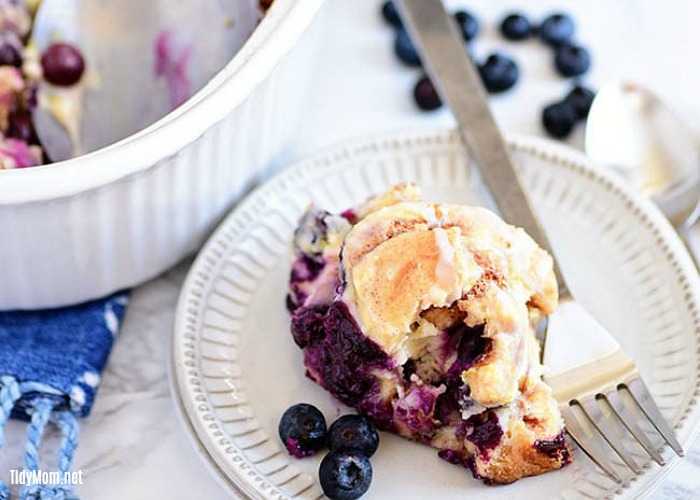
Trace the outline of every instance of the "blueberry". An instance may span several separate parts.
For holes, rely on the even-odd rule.
[[[527,17],[519,13],[513,13],[504,18],[500,26],[501,34],[507,39],[516,41],[525,39],[531,34],[531,24]]]
[[[518,79],[519,75],[519,71],[518,67],[514,61],[508,57],[501,54],[492,54],[487,58],[486,62],[480,65],[478,69],[483,83],[488,92],[493,93],[497,93],[505,91],[514,86]]]
[[[459,10],[454,13],[454,17],[457,22],[460,31],[464,40],[468,42],[475,38],[479,29],[479,24],[477,19],[470,13],[463,10]]]
[[[428,76],[422,76],[415,85],[414,90],[414,99],[417,105],[421,110],[428,111],[439,109],[442,105],[442,102],[432,82]]]
[[[328,446],[331,451],[339,451],[347,449],[354,449],[360,451],[367,457],[371,457],[377,450],[379,443],[379,436],[373,425],[366,417],[359,415],[344,415],[337,419],[331,426],[328,432]]]
[[[544,20],[539,28],[539,33],[542,40],[546,43],[553,46],[558,46],[570,41],[573,36],[575,29],[574,21],[566,14],[557,13],[549,16]]]
[[[76,84],[81,78],[85,68],[84,60],[79,50],[70,44],[57,42],[52,44],[46,49],[41,58],[41,62],[45,79],[52,84],[60,86],[68,86]]]
[[[558,138],[565,138],[570,134],[577,120],[577,115],[576,111],[571,103],[567,101],[563,101],[546,106],[543,110],[542,115],[542,122],[545,129],[549,135]]]
[[[577,84],[566,97],[565,101],[571,104],[575,110],[578,118],[581,119],[585,119],[589,113],[595,94],[592,90]]]
[[[324,446],[326,442],[327,429],[324,416],[317,408],[309,404],[301,403],[292,406],[285,411],[280,420],[278,430],[281,439],[289,453],[298,458],[313,455]]]
[[[387,23],[396,28],[400,28],[404,25],[402,21],[394,3],[390,0],[384,2],[381,9],[381,13],[383,18]]]
[[[324,493],[330,500],[355,500],[364,494],[369,488],[372,478],[372,468],[368,458],[357,450],[330,451],[322,461],[319,468],[319,478]]]
[[[555,58],[555,65],[557,70],[561,75],[567,77],[583,75],[590,67],[591,59],[588,50],[580,46],[572,44],[564,44],[556,49]]]
[[[405,29],[402,28],[397,31],[394,48],[397,56],[401,61],[410,66],[418,66],[421,64],[419,55],[408,33]]]
[[[20,67],[22,64],[22,60],[20,54],[16,48],[9,43],[3,43],[0,47],[0,65],[8,65],[16,67]]]

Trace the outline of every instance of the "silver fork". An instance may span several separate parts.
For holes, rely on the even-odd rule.
[[[629,474],[621,474],[615,465],[617,456],[634,474],[640,474],[643,463],[634,458],[632,451],[637,445],[661,466],[665,465],[665,461],[643,427],[650,427],[651,435],[661,436],[679,456],[683,456],[683,450],[672,430],[655,404],[634,363],[617,342],[583,307],[574,300],[567,287],[561,295],[557,312],[548,318],[549,339],[546,345],[545,365],[548,371],[545,380],[552,388],[566,425],[566,431],[584,453],[607,475],[620,484]],[[572,350],[571,339],[582,339]]]
[[[560,303],[558,311],[549,317],[546,359],[549,372],[545,379],[553,389],[564,418],[567,432],[583,452],[613,480],[621,484],[626,476],[620,473],[617,457],[636,475],[642,470],[630,449],[630,443],[636,443],[661,466],[665,461],[644,428],[652,426],[680,457],[683,450],[652,398],[633,362],[605,328],[574,299],[557,263],[554,253],[524,190],[522,182],[489,108],[486,95],[474,65],[466,55],[462,39],[440,0],[398,0],[397,5],[418,47],[425,65],[440,93],[453,111],[463,140],[480,171],[505,220],[524,229],[538,244],[552,255],[559,289]],[[560,341],[567,339],[586,339],[573,347]],[[583,350],[584,344],[592,348]]]

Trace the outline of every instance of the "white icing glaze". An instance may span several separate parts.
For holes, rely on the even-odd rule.
[[[440,251],[440,258],[435,269],[435,274],[437,279],[442,287],[447,288],[451,286],[455,278],[455,267],[454,263],[455,251],[448,238],[445,230],[441,228],[437,228],[433,230],[436,243]]]

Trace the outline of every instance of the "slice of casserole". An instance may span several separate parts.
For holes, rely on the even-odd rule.
[[[557,288],[550,257],[522,230],[509,225],[487,209],[448,204],[422,202],[417,185],[402,184],[354,209],[335,215],[311,207],[303,217],[294,237],[295,254],[288,299],[294,340],[304,353],[307,375],[344,403],[371,418],[378,427],[438,449],[441,458],[470,468],[475,476],[494,483],[506,483],[559,468],[570,461],[570,453],[563,436],[563,422],[549,388],[544,383],[533,325],[557,307]]]

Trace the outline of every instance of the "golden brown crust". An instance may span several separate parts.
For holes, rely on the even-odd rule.
[[[387,191],[379,195],[370,198],[355,211],[357,220],[362,219],[368,215],[382,208],[403,202],[420,201],[421,195],[419,187],[413,183],[401,183],[394,186]]]
[[[479,474],[497,483],[509,483],[523,477],[541,474],[548,471],[561,468],[566,462],[560,454],[549,454],[537,449],[533,443],[555,439],[561,430],[561,420],[549,388],[541,381],[527,377],[526,387],[511,417],[507,421],[507,425],[502,443],[490,453],[487,460],[482,460],[477,453],[475,460],[476,469]],[[564,448],[560,453],[569,454],[568,448]]]
[[[466,264],[469,254],[460,256],[458,246],[458,232],[453,230],[449,233],[441,228],[428,230],[408,231],[386,240],[366,254],[347,275],[353,291],[355,304],[365,332],[389,353],[396,353],[414,334],[410,326],[419,320],[421,312],[431,307],[449,305],[462,295],[462,289],[471,289],[481,270],[473,263]]]
[[[360,222],[353,227],[352,236],[348,235],[345,240],[343,250],[343,260],[346,267],[351,268],[357,264],[365,255],[385,241],[409,231],[420,231],[429,229],[429,220],[433,212],[428,208],[421,205],[417,206],[401,204],[398,208],[392,205],[366,215]]]

